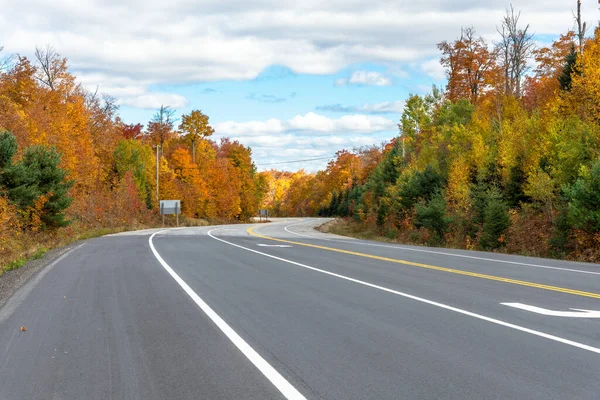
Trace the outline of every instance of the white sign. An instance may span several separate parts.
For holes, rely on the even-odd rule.
[[[179,215],[181,212],[180,200],[161,200],[160,203],[160,211],[161,215],[171,214],[175,214]]]
[[[571,311],[557,311],[545,309],[540,307],[532,306],[520,303],[500,303],[503,305],[523,310],[532,312],[543,315],[550,316],[573,318],[600,318],[600,311],[570,308]]]

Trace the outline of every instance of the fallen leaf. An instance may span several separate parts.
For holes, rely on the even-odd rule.
[[[22,332],[25,332],[27,329],[23,326],[20,327],[20,328]]]

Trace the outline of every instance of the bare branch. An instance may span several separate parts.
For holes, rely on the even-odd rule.
[[[35,55],[38,65],[38,71],[35,77],[40,82],[53,90],[55,89],[57,82],[60,78],[62,60],[59,53],[50,45],[46,45],[44,49],[36,47]]]
[[[522,28],[519,27],[519,20],[522,12],[515,13],[512,3],[502,21],[501,29],[497,28],[501,38],[501,42],[497,45],[501,60],[504,72],[506,94],[521,97],[522,92],[521,87],[522,80],[529,69],[527,62],[532,56],[535,44],[533,39],[534,35],[529,32],[529,24]]]

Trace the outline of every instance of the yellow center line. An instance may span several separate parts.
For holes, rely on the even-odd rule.
[[[317,245],[275,238],[259,234],[253,231],[256,226],[247,229],[247,233],[253,236],[264,239],[285,243],[331,251],[351,255],[383,261],[400,264],[461,275],[496,281],[558,292],[593,298],[600,299],[600,293],[588,292],[566,288],[513,279],[461,270],[431,265],[413,262],[404,260],[385,257],[369,254]]]

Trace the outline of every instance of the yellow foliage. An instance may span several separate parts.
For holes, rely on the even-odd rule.
[[[462,211],[467,211],[470,207],[470,187],[469,164],[463,159],[456,159],[450,168],[446,194],[448,202],[451,208]]]

